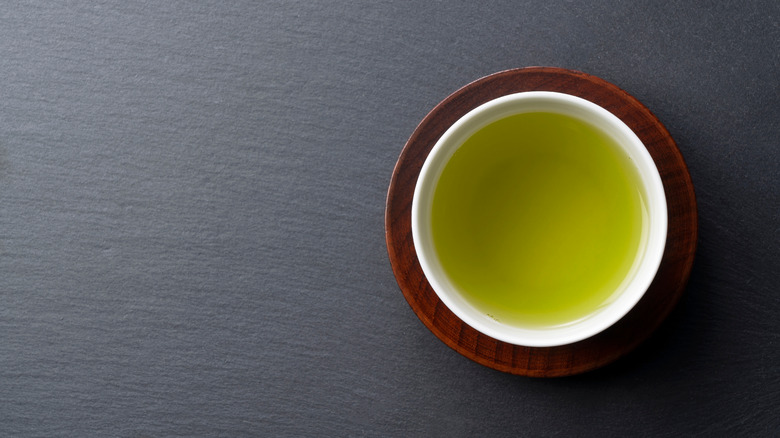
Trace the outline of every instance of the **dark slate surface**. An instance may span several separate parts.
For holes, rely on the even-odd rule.
[[[780,115],[780,3],[772,0],[753,2],[549,2],[356,2],[22,1],[0,7],[0,436],[566,436],[780,435],[779,161]],[[633,94],[655,112],[679,143],[696,185],[700,217],[700,248],[686,296],[658,333],[633,354],[606,369],[574,378],[539,380],[506,375],[470,362],[441,343],[417,319],[398,290],[387,258],[383,232],[384,200],[392,169],[403,144],[427,111],[460,86],[495,71],[530,65],[551,65],[582,70],[613,82]]]

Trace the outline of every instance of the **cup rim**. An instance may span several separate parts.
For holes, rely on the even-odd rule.
[[[642,297],[649,287],[660,265],[665,247],[667,230],[667,206],[662,182],[655,163],[642,142],[624,122],[601,106],[579,97],[559,92],[541,91],[527,91],[503,96],[489,101],[468,112],[449,127],[436,143],[423,164],[415,189],[412,202],[412,236],[419,263],[432,289],[446,306],[465,323],[482,333],[504,342],[531,347],[549,347],[569,344],[586,339],[610,327],[628,313]],[[558,326],[542,328],[519,327],[499,322],[478,310],[459,294],[443,272],[430,235],[430,213],[434,189],[444,167],[461,144],[475,132],[493,122],[511,115],[539,111],[555,112],[578,118],[610,135],[629,155],[636,166],[647,198],[649,227],[645,245],[638,255],[641,259],[634,275],[626,278],[624,290],[596,311],[579,320]]]

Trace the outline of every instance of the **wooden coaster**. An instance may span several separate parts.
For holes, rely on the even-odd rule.
[[[595,369],[611,362],[635,348],[653,332],[670,312],[681,296],[690,274],[697,242],[697,214],[694,190],[687,167],[673,139],[657,118],[636,99],[616,86],[601,79],[581,72],[549,67],[531,67],[500,72],[480,79],[458,90],[439,104],[423,119],[406,144],[395,166],[386,201],[385,230],[389,256],[398,284],[410,306],[424,324],[443,342],[461,354],[483,365],[502,371],[526,376],[545,377],[573,375]],[[527,347],[502,342],[480,333],[455,316],[439,299],[426,280],[418,261],[411,233],[411,207],[415,185],[423,163],[437,140],[456,120],[483,103],[502,96],[523,91],[556,91],[581,97],[597,104],[613,113],[629,126],[643,142],[657,165],[665,189],[668,209],[668,233],[665,251],[658,273],[646,294],[626,316],[605,331],[577,343],[554,347]]]

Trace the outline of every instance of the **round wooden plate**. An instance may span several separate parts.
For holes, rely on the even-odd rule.
[[[687,167],[673,139],[657,118],[637,100],[616,86],[601,79],[581,72],[551,67],[530,67],[500,72],[480,79],[458,90],[435,107],[423,120],[406,143],[394,169],[386,201],[385,230],[389,256],[398,284],[410,306],[424,324],[443,342],[461,354],[483,365],[509,373],[539,377],[565,376],[581,373],[606,365],[633,349],[650,335],[670,312],[681,296],[690,274],[697,242],[697,211],[693,187]],[[659,170],[666,194],[669,225],[665,252],[657,275],[643,298],[625,317],[606,330],[588,339],[569,345],[542,348],[521,346],[502,342],[480,333],[455,316],[439,299],[426,280],[418,261],[411,234],[411,205],[417,179],[426,157],[440,136],[458,119],[477,106],[501,96],[524,91],[557,91],[581,97],[599,105],[616,115],[638,135],[652,156]]]

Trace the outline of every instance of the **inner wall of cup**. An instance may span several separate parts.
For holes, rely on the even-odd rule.
[[[524,344],[554,345],[560,340],[570,340],[586,333],[594,334],[612,324],[630,309],[642,295],[658,266],[653,269],[649,279],[644,278],[637,282],[642,291],[629,290],[646,260],[650,241],[657,238],[652,227],[657,219],[657,194],[651,193],[649,181],[653,181],[653,177],[660,179],[654,166],[646,166],[652,159],[634,133],[617,118],[602,108],[576,97],[547,92],[530,92],[503,97],[487,103],[461,118],[446,132],[435,146],[423,167],[413,201],[413,236],[423,270],[431,285],[447,307],[462,319],[479,330],[497,339]],[[549,112],[562,114],[577,118],[606,133],[630,156],[640,177],[642,201],[649,213],[645,220],[641,244],[630,273],[609,300],[599,310],[580,320],[561,326],[542,329],[506,325],[492,319],[473,306],[450,280],[440,265],[432,239],[431,218],[433,196],[438,180],[452,155],[472,135],[489,124],[509,116],[528,112]],[[663,213],[663,235],[666,231],[666,212],[664,198]],[[647,156],[640,156],[643,151]]]

